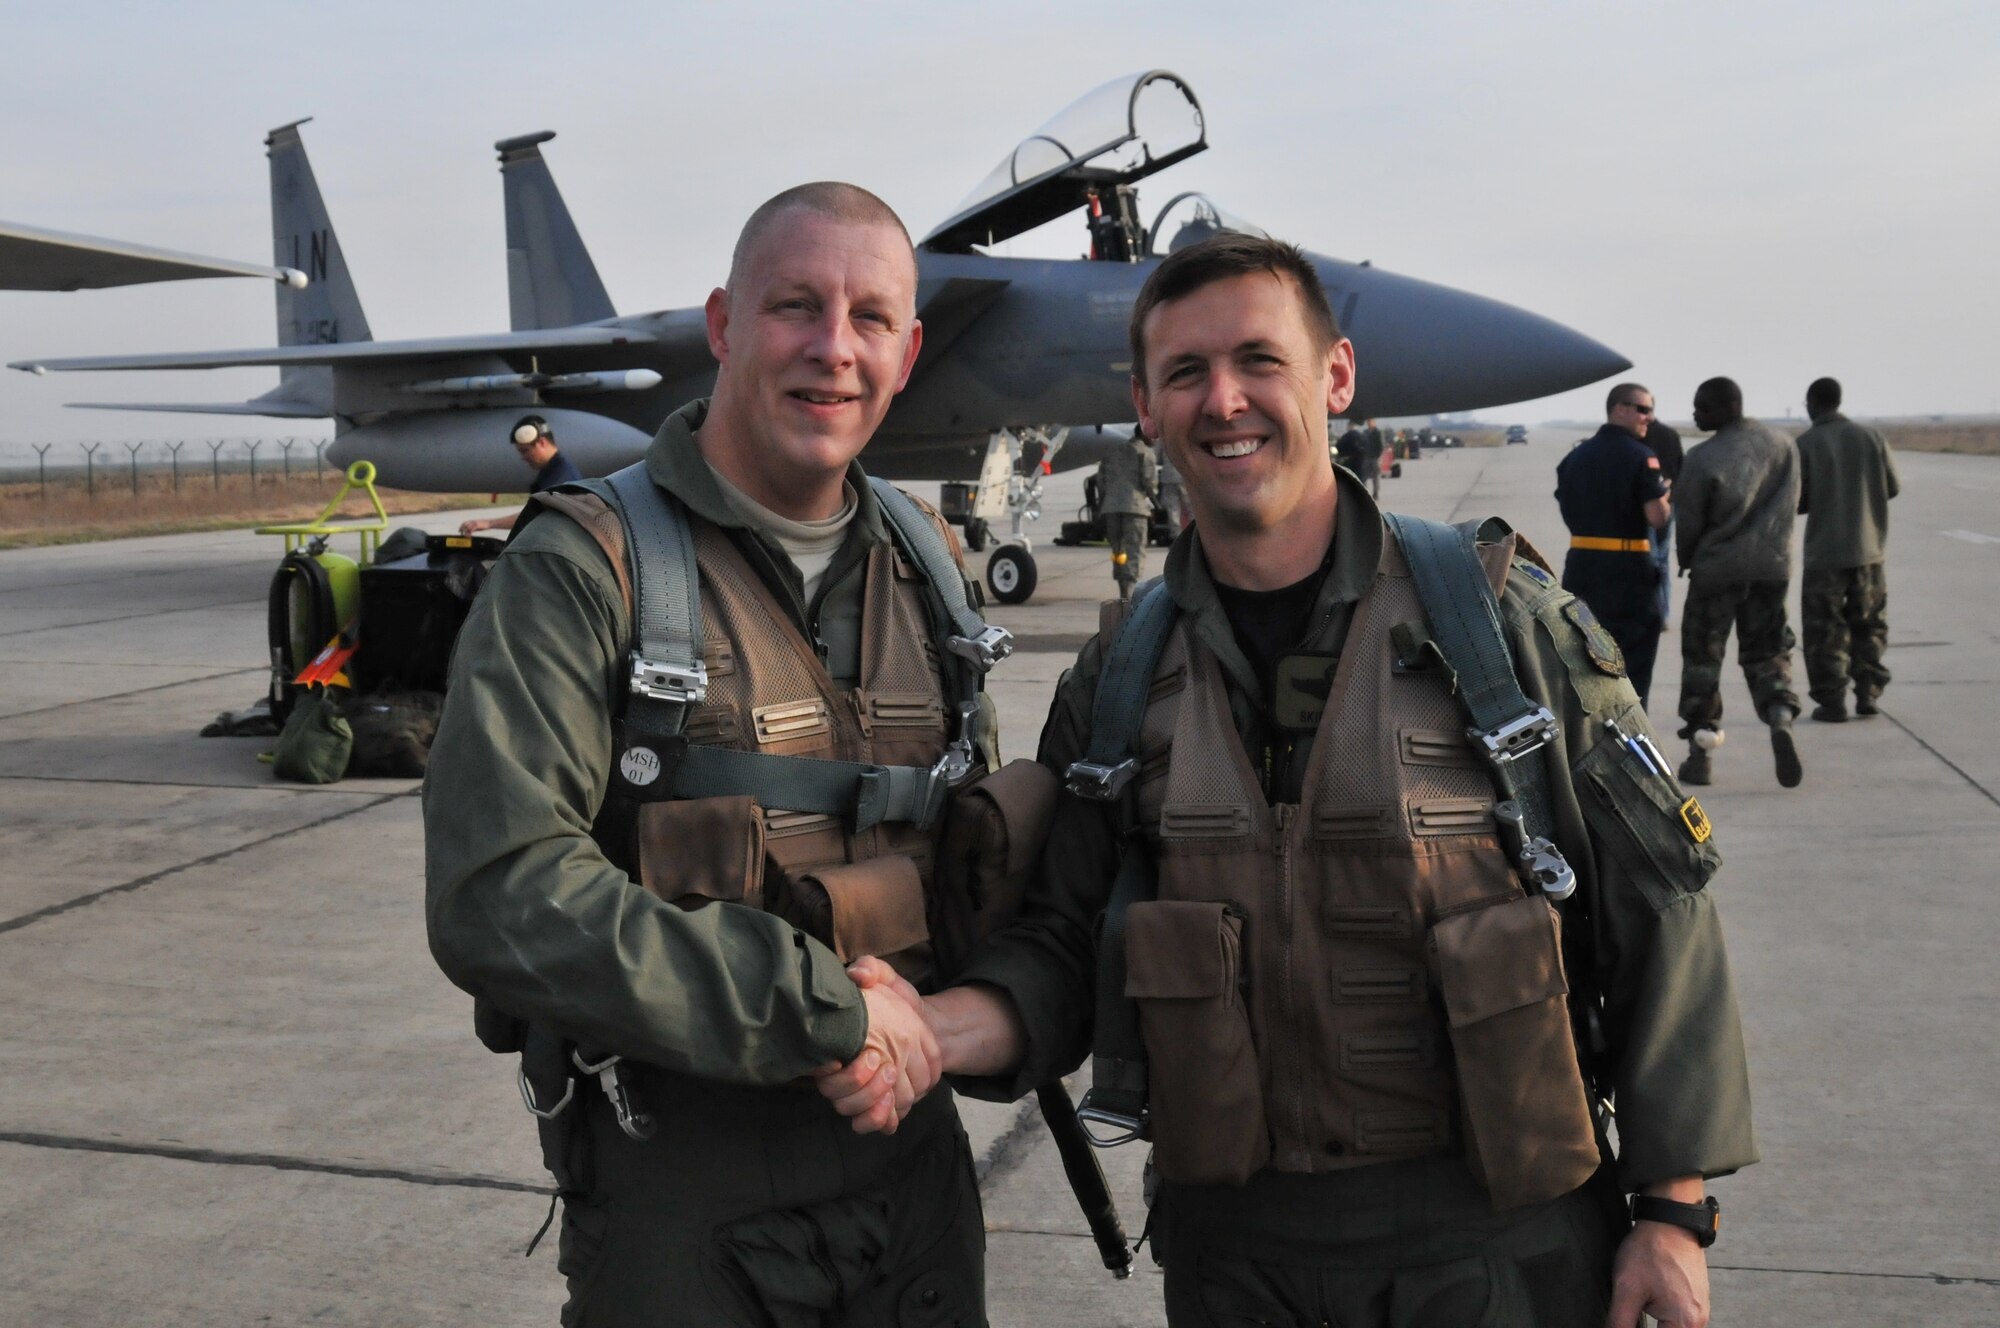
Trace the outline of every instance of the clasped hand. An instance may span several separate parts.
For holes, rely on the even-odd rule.
[[[813,1072],[819,1090],[842,1115],[850,1118],[856,1133],[894,1132],[917,1100],[934,1088],[942,1076],[943,1058],[921,997],[912,986],[881,959],[864,956],[846,970],[860,989],[869,1020],[863,1050],[847,1065],[829,1064]]]

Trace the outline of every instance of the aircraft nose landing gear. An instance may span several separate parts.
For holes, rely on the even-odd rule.
[[[985,579],[993,598],[1001,603],[1016,604],[1024,602],[1032,595],[1038,580],[1037,566],[1031,551],[1023,544],[1006,544],[996,550],[988,562]]]

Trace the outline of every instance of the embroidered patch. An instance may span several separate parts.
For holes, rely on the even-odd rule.
[[[1581,633],[1585,647],[1593,665],[1601,672],[1616,677],[1626,677],[1627,670],[1621,651],[1613,637],[1582,600],[1577,599],[1563,606],[1561,611]]]
[[[1272,712],[1278,725],[1287,731],[1311,733],[1317,730],[1329,699],[1338,662],[1337,655],[1293,654],[1280,657],[1275,663]]]
[[[1517,558],[1514,562],[1514,567],[1523,572],[1540,585],[1547,586],[1554,584],[1554,579],[1551,574],[1536,564],[1525,559]]]
[[[1712,836],[1712,825],[1696,799],[1689,797],[1679,810],[1681,819],[1696,844],[1706,843]]]

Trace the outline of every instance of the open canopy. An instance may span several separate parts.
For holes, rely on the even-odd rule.
[[[1105,188],[1132,183],[1206,148],[1203,113],[1192,91],[1180,77],[1168,71],[1154,70],[1114,79],[1076,101],[1012,149],[948,219],[923,239],[922,247],[937,252],[968,252],[976,245],[990,245],[1022,233],[1084,205],[1089,186]]]

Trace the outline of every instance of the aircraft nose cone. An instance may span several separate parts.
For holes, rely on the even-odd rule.
[[[1496,300],[1372,268],[1315,257],[1337,317],[1356,348],[1358,390],[1351,417],[1385,417],[1478,409],[1551,395],[1596,382],[1630,368],[1630,361],[1604,344],[1542,316]]]

